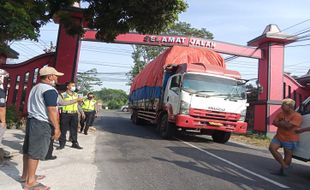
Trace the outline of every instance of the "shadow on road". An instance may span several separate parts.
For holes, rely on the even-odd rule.
[[[256,189],[254,190],[266,189],[266,185],[263,185],[259,183],[255,184],[254,185],[254,181],[253,177],[249,177],[242,174],[234,168],[227,166],[224,167],[222,164],[221,166],[212,164],[212,166],[211,167],[210,163],[206,164],[204,162],[200,161],[194,161],[196,162],[188,161],[168,160],[163,158],[153,157],[155,159],[160,161],[165,162],[171,163],[179,167],[183,168],[204,174],[204,175],[216,178],[215,180],[224,181],[218,186],[221,187],[226,186],[228,190],[229,189],[235,189],[229,184],[223,184],[226,183],[231,183],[237,186],[241,189]]]
[[[186,157],[194,161],[169,160],[157,157],[153,157],[153,159],[174,164],[180,167],[224,180],[232,183],[238,186],[242,189],[248,189],[249,186],[252,189],[266,189],[270,184],[276,188],[271,188],[271,186],[267,189],[273,189],[280,188],[273,185],[266,181],[261,180],[257,177],[219,160],[207,154],[201,154],[202,152],[196,149],[189,147],[166,147],[176,154]],[[310,176],[310,168],[300,164],[294,163],[292,169],[287,174],[288,176],[284,177],[272,175],[271,173],[277,171],[279,166],[272,158],[245,153],[230,151],[212,150],[212,151],[204,149],[205,150],[230,161],[260,175],[276,181],[283,181],[282,183],[289,186],[295,184],[290,188],[299,189],[306,189],[310,184],[309,180]],[[255,182],[256,179],[259,182]]]
[[[101,130],[110,133],[118,134],[120,135],[136,137],[146,139],[161,140],[161,138],[156,134],[156,130],[154,126],[148,125],[139,125],[139,126],[132,124],[130,119],[128,118],[110,116],[106,116],[102,118],[102,122],[101,120],[97,120],[95,123],[97,130]]]
[[[121,135],[130,136],[146,139],[163,140],[160,136],[158,132],[155,125],[148,124],[140,125],[136,125],[132,123],[129,117],[129,114],[120,112],[120,113],[116,112],[114,113],[119,114],[119,117],[112,116],[106,115],[95,121],[95,125],[96,125],[98,130],[102,130],[107,132]],[[184,132],[178,131],[175,135],[175,137],[181,139],[187,142],[200,143],[212,144],[214,143],[210,136],[205,135],[203,136],[198,133],[194,132],[188,133],[190,132]],[[244,148],[253,150],[257,150],[237,143],[229,142],[224,145],[228,146]],[[176,141],[176,138],[171,138],[170,141]]]
[[[1,171],[5,174],[10,177],[14,180],[18,182],[21,182],[19,181],[20,177],[20,174],[18,169],[17,168],[17,163],[12,161],[8,159],[9,160],[5,160],[1,165],[0,163],[0,171]],[[22,184],[21,185],[22,187]]]

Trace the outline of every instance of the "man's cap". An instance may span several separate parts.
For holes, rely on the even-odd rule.
[[[64,75],[64,73],[58,72],[55,68],[47,66],[48,67],[44,67],[40,69],[39,74],[41,76],[51,75],[62,76]]]
[[[293,107],[295,106],[295,101],[293,99],[287,98],[282,100],[282,105],[287,105]]]
[[[9,76],[9,73],[6,71],[2,69],[0,69],[0,76],[5,76],[5,77]]]

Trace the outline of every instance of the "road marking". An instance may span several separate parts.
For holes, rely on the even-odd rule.
[[[277,182],[268,178],[251,171],[241,166],[223,158],[216,155],[210,152],[196,146],[192,144],[177,138],[174,139],[176,139],[183,143],[187,145],[203,152],[207,154],[228,164],[246,172],[259,178],[275,185],[282,188],[288,189],[291,188],[283,184]]]

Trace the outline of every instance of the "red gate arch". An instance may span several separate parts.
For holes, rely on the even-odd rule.
[[[296,100],[298,106],[303,100],[310,95],[310,87],[301,85],[289,76],[284,74],[284,51],[285,45],[293,42],[297,39],[293,36],[281,33],[276,25],[268,25],[262,35],[248,42],[248,46],[245,46],[212,40],[180,36],[145,35],[129,33],[117,36],[113,43],[154,45],[159,46],[171,46],[176,45],[205,48],[209,48],[220,53],[243,57],[258,59],[259,66],[258,69],[258,79],[263,88],[263,90],[255,104],[254,130],[262,132],[273,132],[277,129],[271,123],[276,111],[280,109],[281,100],[285,97],[290,97]],[[77,70],[79,58],[80,44],[81,40],[88,41],[97,41],[95,37],[97,31],[88,30],[82,38],[76,35],[72,36],[66,34],[64,26],[60,24],[59,28],[56,53],[42,55],[15,66],[1,65],[0,68],[6,69],[10,74],[10,80],[4,86],[9,88],[8,95],[8,105],[15,104],[18,109],[22,111],[27,110],[25,105],[31,86],[35,84],[33,78],[37,77],[37,70],[47,64],[53,66],[58,70],[65,73],[65,76],[60,78],[60,83],[76,79]],[[81,11],[78,10],[71,13],[76,23],[86,26],[83,22],[83,17]]]

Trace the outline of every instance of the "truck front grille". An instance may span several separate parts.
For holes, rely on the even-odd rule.
[[[231,121],[235,122],[239,120],[241,115],[233,113],[220,112],[208,110],[199,109],[195,109],[191,108],[189,111],[189,115],[193,117],[198,118],[209,120],[229,121]]]

